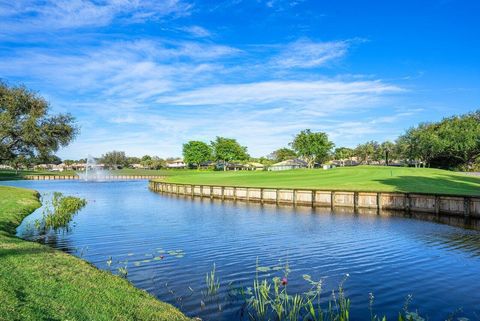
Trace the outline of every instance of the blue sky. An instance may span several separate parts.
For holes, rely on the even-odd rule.
[[[114,148],[138,156],[149,154],[165,157],[181,155],[181,144],[191,139],[209,141],[216,136],[232,137],[247,146],[252,156],[261,156],[287,145],[295,133],[305,128],[327,132],[337,146],[352,146],[365,141],[394,139],[407,128],[423,121],[434,121],[450,115],[468,112],[480,108],[480,1],[442,0],[409,1],[227,0],[223,1],[167,0],[74,0],[66,1],[0,0],[0,77],[12,84],[23,83],[48,99],[54,112],[71,112],[77,119],[82,132],[73,144],[58,153],[62,158],[82,158],[88,154],[99,155]]]

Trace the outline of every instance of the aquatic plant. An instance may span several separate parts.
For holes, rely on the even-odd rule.
[[[35,221],[35,227],[39,230],[48,230],[50,229],[57,230],[62,228],[67,229],[69,224],[73,218],[87,203],[85,199],[72,196],[65,196],[59,192],[54,192],[51,201],[45,203],[45,207],[42,218],[43,219]]]
[[[119,267],[118,270],[118,275],[123,278],[126,278],[128,275],[128,269],[126,265],[122,267]]]
[[[328,298],[322,299],[323,280],[314,281],[310,275],[304,274],[303,279],[310,285],[310,289],[304,293],[288,294],[288,288],[290,269],[287,263],[282,270],[282,276],[275,276],[271,279],[260,278],[259,272],[279,271],[278,267],[271,268],[258,266],[258,259],[256,273],[252,287],[237,289],[229,289],[228,296],[239,295],[245,302],[243,307],[249,319],[255,321],[349,321],[351,301],[346,295],[344,285],[350,274],[345,275],[336,289],[332,291]],[[408,306],[413,297],[407,296],[402,312],[398,316],[398,321],[423,321],[426,320],[417,313],[409,311]],[[369,293],[370,301],[369,307],[371,321],[387,321],[386,316],[379,317],[373,312],[374,295]],[[213,271],[207,274],[207,284],[211,285],[215,284],[215,294],[220,286],[220,281],[215,276],[215,264]],[[204,309],[205,302],[201,301]]]
[[[218,278],[216,276],[216,266],[217,265],[213,264],[213,268],[211,272],[207,273],[205,278],[206,284],[206,293],[209,297],[210,296],[216,295],[220,287],[220,283]]]

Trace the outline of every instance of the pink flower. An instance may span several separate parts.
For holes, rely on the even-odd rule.
[[[287,285],[288,281],[286,277],[283,277],[281,281],[281,283],[283,286]]]

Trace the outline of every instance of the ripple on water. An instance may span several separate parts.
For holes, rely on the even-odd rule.
[[[101,183],[24,181],[9,184],[34,188],[43,192],[59,191],[87,198],[90,202],[75,218],[75,227],[69,232],[49,236],[45,241],[50,245],[86,259],[100,268],[115,271],[120,266],[128,266],[128,277],[137,287],[145,289],[159,298],[179,306],[183,311],[192,316],[198,315],[205,320],[239,320],[240,303],[236,300],[223,302],[220,313],[214,303],[201,306],[205,275],[216,263],[217,273],[224,285],[219,292],[228,297],[229,285],[246,287],[252,285],[258,259],[260,266],[279,266],[288,263],[292,270],[289,280],[289,293],[306,291],[308,287],[301,274],[309,274],[315,279],[324,278],[325,294],[334,289],[347,273],[346,291],[352,302],[352,314],[361,318],[368,317],[368,293],[374,291],[376,311],[395,317],[402,308],[406,295],[413,294],[412,309],[417,309],[432,320],[445,319],[448,314],[461,307],[466,311],[479,313],[480,232],[394,216],[344,214],[269,206],[162,196],[148,191],[145,187],[146,182],[111,182]],[[268,271],[259,275],[270,279],[277,272]],[[20,236],[27,222],[28,218],[19,229]],[[112,257],[111,267],[106,263]],[[161,254],[164,258],[155,260]]]

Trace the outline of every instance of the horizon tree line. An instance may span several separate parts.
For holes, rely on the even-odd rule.
[[[325,132],[316,132],[306,129],[295,135],[287,147],[279,148],[265,157],[251,158],[246,147],[239,144],[236,139],[217,136],[210,144],[200,141],[190,141],[184,144],[182,151],[185,162],[194,167],[199,168],[201,164],[215,161],[223,164],[224,169],[229,162],[238,162],[255,161],[266,165],[297,157],[303,159],[311,169],[315,164],[333,160],[343,161],[355,157],[363,164],[382,163],[389,166],[392,160],[402,161],[403,164],[417,166],[467,170],[480,170],[480,109],[466,114],[444,118],[437,122],[422,123],[407,130],[394,141],[369,141],[358,145],[354,148],[336,147]],[[0,80],[0,164],[8,164],[15,168],[44,163],[58,163],[62,161],[54,154],[58,149],[66,146],[77,137],[79,130],[72,115],[68,114],[50,115],[50,105],[43,97],[23,86],[11,86]],[[100,156],[101,162],[112,168],[126,167],[132,164],[141,164],[146,168],[156,169],[163,168],[169,159],[146,155],[141,158],[127,156],[123,151],[112,151]]]

